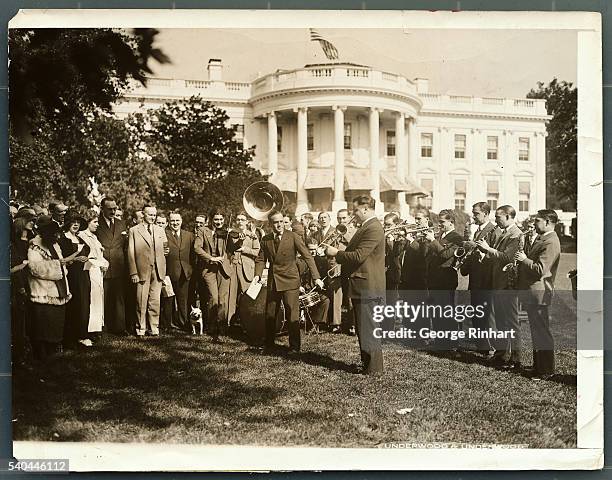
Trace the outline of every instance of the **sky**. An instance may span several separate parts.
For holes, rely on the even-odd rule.
[[[576,83],[576,33],[569,31],[497,30],[339,29],[316,29],[339,50],[340,61],[356,63],[399,74],[411,79],[429,78],[429,92],[456,95],[523,97],[541,81],[548,84],[554,77]],[[307,64],[328,62],[318,43],[310,41],[309,29],[161,29],[155,44],[170,57],[172,64],[152,65],[156,78],[207,79],[207,65],[209,58],[221,58],[224,67],[223,79],[227,81],[247,82],[276,70],[300,68]]]

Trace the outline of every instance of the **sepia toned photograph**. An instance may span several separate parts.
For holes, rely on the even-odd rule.
[[[601,97],[584,100],[581,89],[600,88],[600,17],[589,14],[504,17],[406,12],[401,21],[361,11],[331,23],[322,12],[190,12],[165,17],[163,11],[123,16],[83,11],[20,12],[9,28],[12,405],[13,441],[22,458],[69,459],[71,470],[269,470],[495,468],[598,468],[601,461],[601,402],[600,355],[583,356],[581,351],[601,351],[600,323],[581,321],[581,311],[598,312],[603,226],[576,206],[601,203],[601,156],[585,152],[584,136],[601,140]],[[123,453],[148,451],[157,458],[133,459]]]

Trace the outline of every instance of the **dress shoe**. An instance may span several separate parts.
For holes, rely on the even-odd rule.
[[[276,354],[278,353],[280,349],[278,345],[274,344],[275,345],[268,345],[263,347],[262,352],[261,350],[262,355],[271,355]]]
[[[330,331],[330,333],[334,334],[338,334],[341,333],[341,327],[339,326],[333,326]]]
[[[542,373],[541,373],[531,376],[532,381],[549,381],[553,379],[555,375],[554,373],[548,373],[546,374]]]

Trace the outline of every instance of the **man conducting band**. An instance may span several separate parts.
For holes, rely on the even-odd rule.
[[[334,256],[342,267],[342,275],[348,277],[348,294],[352,301],[363,366],[363,374],[378,374],[383,372],[383,358],[380,339],[374,336],[374,330],[380,326],[373,319],[374,306],[383,305],[386,293],[385,270],[385,246],[384,229],[375,214],[375,200],[369,196],[365,195],[354,198],[353,204],[353,213],[361,224],[344,251],[340,251],[332,246],[327,248],[327,255]]]
[[[258,282],[263,272],[266,261],[269,262],[265,336],[265,351],[269,352],[275,348],[276,318],[282,301],[285,308],[285,314],[289,321],[289,348],[294,352],[300,352],[301,346],[299,315],[299,298],[300,276],[296,261],[298,252],[302,257],[312,273],[314,282],[320,289],[324,287],[313,258],[304,243],[301,237],[293,232],[285,229],[283,213],[274,211],[269,214],[268,219],[273,231],[262,238],[260,250],[255,262],[255,276],[252,281]]]
[[[521,300],[527,311],[531,331],[533,347],[533,372],[535,377],[547,379],[553,375],[555,370],[554,351],[554,340],[550,329],[549,318],[549,306],[552,302],[555,278],[560,258],[560,242],[555,230],[558,219],[555,210],[539,210],[535,219],[535,230],[538,235],[529,250],[528,255],[519,251],[514,256],[515,260],[519,262],[518,279],[518,286],[521,291]]]

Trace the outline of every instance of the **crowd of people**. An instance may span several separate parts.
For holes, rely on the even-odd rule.
[[[413,218],[401,220],[399,213],[388,213],[381,221],[375,216],[374,200],[366,196],[357,198],[350,209],[335,211],[335,227],[329,213],[305,214],[298,218],[271,211],[268,224],[252,221],[244,211],[230,217],[220,208],[196,216],[193,228],[184,228],[180,211],[162,212],[148,204],[125,220],[124,213],[110,195],[103,198],[99,208],[80,215],[57,200],[47,206],[11,205],[12,223],[11,254],[13,346],[15,364],[25,362],[28,343],[35,361],[42,362],[64,348],[91,348],[102,331],[121,336],[157,336],[161,333],[194,333],[193,311],[202,311],[204,325],[213,342],[221,342],[231,325],[242,325],[250,319],[240,317],[240,301],[254,282],[267,285],[266,349],[275,348],[276,320],[281,308],[288,329],[290,350],[300,352],[300,324],[306,319],[313,330],[358,335],[365,373],[382,372],[382,351],[372,336],[372,308],[379,303],[393,304],[399,301],[454,305],[459,273],[468,277],[472,305],[486,305],[486,314],[472,325],[479,330],[516,330],[515,337],[498,342],[484,336],[475,347],[486,359],[507,369],[522,370],[518,290],[529,318],[534,348],[534,369],[537,377],[554,374],[554,344],[547,317],[560,255],[559,240],[555,232],[557,217],[553,210],[542,210],[521,230],[516,224],[516,210],[507,205],[496,208],[494,222],[487,202],[477,202],[472,209],[472,220],[460,231],[456,230],[456,211],[443,210],[435,217],[424,209],[416,211]],[[301,301],[316,291],[318,297],[312,305]],[[462,324],[451,321],[440,329],[460,329]],[[416,327],[427,325],[427,319],[418,319]]]

